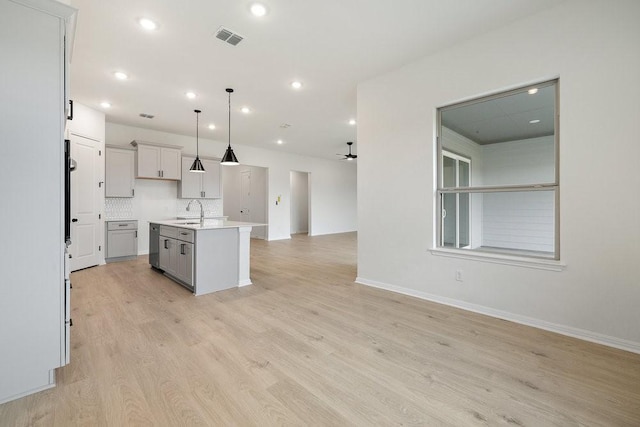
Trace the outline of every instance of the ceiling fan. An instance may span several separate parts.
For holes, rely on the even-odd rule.
[[[350,161],[356,159],[358,156],[351,153],[351,147],[353,144],[353,142],[347,142],[347,144],[349,148],[349,153],[344,155],[342,154],[336,154],[345,157],[341,160],[348,160]]]

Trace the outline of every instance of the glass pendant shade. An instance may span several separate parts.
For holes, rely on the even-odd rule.
[[[198,124],[199,120],[199,115],[201,112],[201,110],[193,110],[196,114],[196,135],[197,151],[196,158],[190,168],[190,172],[199,173],[204,173],[205,170],[199,157],[199,128]]]
[[[232,92],[233,94],[233,89],[227,87],[226,92],[228,93],[229,117],[229,135],[228,146],[222,159],[220,164],[227,166],[232,166],[240,164],[238,160],[234,153],[230,143],[231,137],[231,117],[230,96]]]

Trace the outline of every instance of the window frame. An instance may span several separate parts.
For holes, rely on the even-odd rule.
[[[528,260],[532,260],[532,265],[539,261],[542,268],[547,268],[550,262],[560,263],[560,194],[559,119],[559,77],[484,96],[480,96],[464,101],[436,108],[436,182],[434,195],[435,199],[435,227],[434,246],[431,252],[435,254],[475,259],[493,259],[513,260],[516,265],[523,264],[528,267]],[[554,102],[554,182],[544,182],[529,184],[481,186],[474,186],[470,176],[470,187],[444,187],[443,152],[448,152],[456,155],[460,154],[442,146],[442,113],[448,110],[504,97],[525,92],[533,88],[540,88],[555,85]],[[516,191],[522,192],[537,191],[554,191],[554,252],[552,256],[518,255],[514,249],[514,256],[502,251],[493,252],[489,250],[480,252],[465,248],[452,248],[444,246],[443,237],[443,194],[458,194],[465,193],[470,195],[478,193],[513,192]],[[473,226],[470,219],[469,229]]]

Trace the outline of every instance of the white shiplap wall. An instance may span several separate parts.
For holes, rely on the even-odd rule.
[[[554,193],[549,191],[538,191],[534,192],[488,193],[483,194],[482,211],[482,246],[490,247],[549,252],[554,252]],[[554,182],[554,140],[553,136],[544,137],[482,146],[483,170],[483,185],[509,185]]]

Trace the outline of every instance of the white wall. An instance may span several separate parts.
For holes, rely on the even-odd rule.
[[[614,2],[568,0],[549,10],[450,48],[362,84],[358,87],[358,248],[358,281],[367,283],[640,352],[640,262],[640,198],[635,196],[640,185],[637,161],[640,156],[640,102],[640,25],[640,2],[620,0]],[[561,260],[567,267],[559,272],[446,257],[435,256],[427,250],[434,245],[435,145],[436,108],[455,102],[556,77],[560,77],[560,208]],[[455,270],[463,270],[464,282],[455,281]],[[611,199],[616,201],[615,212],[625,212],[612,218]]]
[[[496,193],[484,193],[482,200],[482,245],[488,247],[507,248],[554,253],[554,193],[549,191],[538,192]],[[508,185],[555,182],[555,153],[553,136],[536,138],[499,143],[482,146],[483,168],[482,177],[484,185]]]
[[[232,142],[235,153],[242,164],[268,168],[269,193],[268,198],[268,240],[286,239],[290,238],[290,170],[307,171],[313,173],[311,206],[312,226],[315,235],[356,231],[356,164],[292,154],[240,145]],[[128,145],[135,139],[159,143],[183,146],[185,154],[195,154],[195,137],[180,135],[111,123],[106,124],[106,143],[116,145]],[[155,200],[154,214],[163,215],[170,210],[171,196],[177,194],[176,184],[137,179],[136,184],[136,198],[145,196],[139,192],[149,190],[150,200]],[[200,138],[199,151],[202,156],[220,157],[224,152],[227,143],[208,140]],[[139,250],[148,244],[143,235],[139,234]],[[281,203],[275,204],[276,198],[281,195]],[[142,222],[138,226],[142,229],[148,226]],[[149,219],[138,217],[143,222]]]

